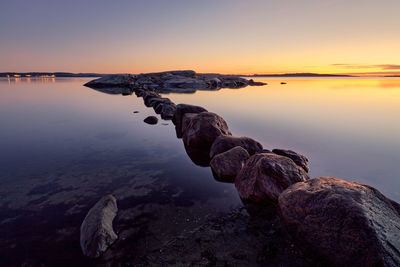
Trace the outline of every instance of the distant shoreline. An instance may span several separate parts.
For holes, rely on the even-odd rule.
[[[29,78],[52,77],[64,77],[66,78],[71,77],[92,78],[103,77],[112,74],[96,73],[81,73],[59,72],[0,72],[0,77],[19,78]],[[284,73],[280,74],[228,74],[225,76],[250,77],[256,78],[261,77],[271,77],[269,78],[278,77],[288,78],[295,77],[293,78],[310,77],[363,77],[389,78],[400,78],[400,75],[373,76],[368,75],[364,76],[357,75],[339,74],[331,74],[309,73]]]

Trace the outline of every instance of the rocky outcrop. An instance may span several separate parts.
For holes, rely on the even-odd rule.
[[[276,202],[279,196],[286,188],[295,183],[304,181],[309,179],[307,173],[290,159],[286,157],[270,153],[261,153],[251,156],[237,176],[235,181],[235,185],[242,199],[255,203],[272,202]]]
[[[112,88],[131,87],[135,79],[135,75],[125,74],[118,74],[114,75],[107,75],[103,77],[90,81],[83,86],[86,86],[92,88],[105,88],[107,87]]]
[[[113,230],[112,223],[118,211],[117,205],[115,197],[111,195],[107,195],[102,198],[90,209],[81,226],[80,233],[80,244],[84,255],[93,258],[99,257],[103,253],[104,253],[111,244],[113,244],[118,237]]]
[[[227,151],[217,155],[211,160],[210,165],[213,172],[215,178],[219,181],[230,182],[234,182],[237,175],[242,168],[246,161],[250,156],[248,152],[243,147],[237,146]]]
[[[109,75],[86,83],[85,86],[93,88],[106,88],[127,87],[135,89],[139,89],[149,91],[156,91],[166,93],[172,92],[185,93],[193,93],[197,90],[216,90],[222,88],[241,88],[250,85],[263,85],[263,83],[251,81],[237,76],[216,74],[198,74],[190,70],[185,70],[183,71],[171,71],[155,73],[150,73],[135,75],[123,74],[125,75]]]
[[[149,116],[145,118],[144,121],[146,123],[152,125],[154,125],[158,123],[158,118],[154,116]]]
[[[309,165],[308,167],[309,160],[304,156],[296,152],[291,150],[277,149],[273,149],[272,152],[279,155],[287,157],[293,160],[297,165],[301,167],[307,172],[309,172]]]
[[[175,125],[176,129],[177,137],[180,138],[182,137],[182,124],[183,116],[187,113],[195,113],[206,112],[208,111],[204,108],[199,106],[190,105],[186,104],[179,104],[176,106],[176,110],[174,115],[172,119],[172,121]]]
[[[223,118],[214,113],[208,112],[202,112],[193,117],[189,120],[185,130],[183,134],[183,141],[187,151],[192,154],[196,154],[200,157],[205,159],[209,159],[210,148],[212,144],[218,136],[225,135],[231,135],[227,124]]]
[[[369,186],[346,181],[332,177],[321,177],[298,183],[290,187],[279,196],[279,207],[281,215],[290,232],[300,245],[324,262],[324,266],[400,266],[400,212],[397,204],[388,199],[377,190]]]
[[[210,151],[210,157],[212,158],[216,155],[217,155],[237,146],[239,146],[247,150],[247,152],[251,155],[262,151],[263,150],[263,146],[258,142],[248,137],[244,137],[224,136],[219,136],[212,145]]]

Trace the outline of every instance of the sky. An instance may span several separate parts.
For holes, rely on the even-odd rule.
[[[303,72],[367,74],[387,75],[400,73],[400,0],[394,0],[242,0],[121,0],[117,1],[101,0],[70,0],[66,1],[54,0],[0,0],[0,72],[54,71],[113,73],[136,73],[180,69],[192,69],[198,72],[213,72],[241,74]]]

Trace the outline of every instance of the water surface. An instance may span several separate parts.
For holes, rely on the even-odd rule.
[[[142,98],[106,94],[81,86],[90,79],[66,78],[41,80],[30,79],[0,80],[0,258],[0,265],[13,264],[59,264],[61,260],[66,265],[87,260],[81,255],[79,245],[79,227],[89,208],[103,195],[111,193],[117,197],[120,209],[116,227],[122,241],[130,245],[137,255],[146,254],[149,249],[156,249],[162,241],[198,226],[209,217],[241,205],[234,185],[216,182],[209,169],[197,166],[188,158],[171,122],[163,121],[153,127],[142,122],[145,117],[154,114],[152,109],[144,107]],[[372,185],[396,201],[400,201],[400,172],[398,166],[400,162],[400,125],[397,120],[400,113],[400,79],[350,78],[257,78],[269,84],[265,86],[213,91],[198,91],[193,94],[167,94],[174,102],[200,105],[224,117],[234,135],[250,136],[261,142],[265,148],[288,148],[302,153],[310,159],[311,176],[331,175]]]

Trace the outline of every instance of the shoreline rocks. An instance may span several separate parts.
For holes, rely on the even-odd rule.
[[[286,157],[270,153],[262,153],[251,156],[249,159],[236,177],[235,184],[241,198],[247,201],[256,203],[273,202],[277,202],[279,196],[286,188],[295,183],[304,181],[309,179],[308,174],[300,167],[295,164],[294,161]]]
[[[333,177],[320,177],[295,184],[283,192],[279,197],[279,206],[281,217],[289,230],[300,246],[313,254],[327,266],[400,266],[400,215],[398,204],[387,198],[375,188],[357,183],[349,182]]]
[[[112,225],[112,223],[118,211],[117,205],[115,197],[111,195],[107,195],[100,199],[88,212],[80,228],[80,244],[84,255],[93,258],[97,258],[103,253],[116,241],[118,237],[114,231]]]

